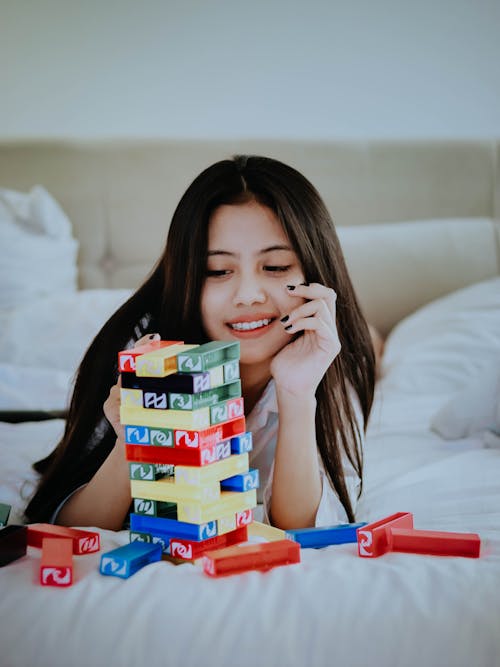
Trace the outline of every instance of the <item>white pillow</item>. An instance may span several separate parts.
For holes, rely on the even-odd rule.
[[[468,387],[469,383],[479,377],[483,377],[500,358],[500,276],[470,286],[443,297],[423,307],[400,322],[391,333],[386,342],[382,366],[383,383],[388,383],[393,388],[418,394],[441,394],[447,400]]]
[[[95,335],[114,311],[125,302],[132,292],[128,289],[96,289],[79,291],[72,293],[47,296],[21,306],[5,314],[0,311],[0,362],[13,365],[43,368],[72,373],[77,369],[82,357]]]
[[[500,434],[500,358],[497,363],[478,376],[464,389],[443,406],[433,417],[431,421],[431,428],[443,438],[455,440],[478,434],[488,432]]]
[[[0,188],[0,244],[2,255],[0,266],[0,309],[10,309],[47,295],[75,292],[77,284],[77,266],[76,262],[78,243],[72,236],[71,224],[59,205],[49,193],[41,186],[36,186],[28,194]]]

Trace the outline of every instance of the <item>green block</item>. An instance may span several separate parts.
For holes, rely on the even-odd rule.
[[[167,477],[174,477],[174,465],[170,464],[141,463],[135,462],[131,462],[129,465],[129,475],[130,479],[134,480],[155,481]]]
[[[231,382],[235,380],[240,378],[240,368],[238,360],[234,360],[223,365],[223,374],[225,383]]]
[[[178,371],[189,373],[206,371],[234,360],[239,360],[240,356],[240,346],[239,342],[230,342],[215,341],[199,346],[188,352],[182,353],[177,356],[177,363]]]
[[[152,541],[151,535],[148,533],[141,532],[135,531],[129,531],[129,538],[130,542],[137,541],[149,543],[153,542]]]
[[[150,444],[155,446],[174,447],[174,433],[172,429],[164,428],[153,427],[149,427],[150,440]]]
[[[142,515],[177,519],[177,503],[162,501],[157,501],[149,499],[135,498],[133,500],[134,514],[142,514]]]
[[[7,524],[11,509],[11,508],[10,504],[0,503],[0,527],[6,526]]]
[[[209,407],[215,405],[221,401],[241,396],[241,384],[240,379],[236,381],[208,390],[194,394],[176,393],[169,393],[169,405],[171,409],[184,410],[192,410],[205,407]]]

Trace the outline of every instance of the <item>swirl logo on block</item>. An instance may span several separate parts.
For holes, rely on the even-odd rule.
[[[71,583],[71,569],[68,567],[44,567],[41,572],[42,582],[43,585],[53,585],[57,586],[70,585]]]
[[[182,543],[171,540],[170,544],[171,556],[186,559],[193,559],[192,546],[190,545],[182,544]]]

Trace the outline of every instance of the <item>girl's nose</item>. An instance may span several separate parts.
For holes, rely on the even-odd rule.
[[[240,280],[235,290],[233,297],[233,305],[251,305],[255,303],[264,303],[267,297],[264,288],[256,278],[250,277],[245,277]]]

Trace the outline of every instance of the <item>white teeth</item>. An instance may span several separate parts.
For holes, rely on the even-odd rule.
[[[230,324],[230,327],[234,329],[243,331],[248,330],[253,330],[267,325],[271,323],[272,319],[264,319],[251,322],[242,322]]]

